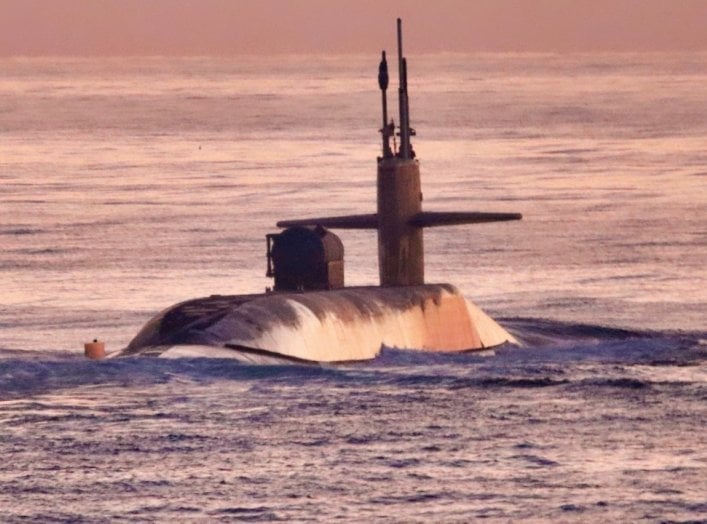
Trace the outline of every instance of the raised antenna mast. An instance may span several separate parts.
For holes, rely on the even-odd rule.
[[[399,158],[407,160],[412,158],[412,148],[410,142],[410,137],[411,133],[409,119],[409,108],[407,86],[407,69],[406,60],[403,55],[402,40],[402,21],[398,17],[397,22],[398,63],[399,71],[399,102],[400,124],[400,141]]]
[[[386,55],[385,51],[382,51],[382,56],[379,68],[378,80],[381,91],[382,99],[382,127],[380,131],[382,133],[383,149],[383,158],[389,158],[393,156],[390,146],[390,138],[391,134],[394,134],[394,125],[392,130],[389,128],[392,127],[388,124],[387,101],[387,95],[386,91],[388,87],[389,79]]]

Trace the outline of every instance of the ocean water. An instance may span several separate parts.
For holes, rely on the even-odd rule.
[[[265,289],[265,236],[279,219],[373,211],[380,122],[376,57],[29,59],[0,59],[0,455],[0,521],[317,521],[623,521],[678,522],[707,520],[707,95],[707,53],[598,55],[445,55],[409,57],[411,112],[427,210],[521,211],[523,222],[434,229],[425,235],[427,281],[452,283],[525,342],[522,348],[505,347],[490,354],[434,355],[388,349],[374,362],[343,366],[253,366],[211,359],[84,361],[82,342],[101,337],[109,350],[121,349],[152,315],[178,301],[203,295],[255,292]],[[348,284],[369,284],[377,281],[373,232],[343,232]]]

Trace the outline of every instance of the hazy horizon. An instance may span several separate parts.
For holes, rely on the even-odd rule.
[[[377,52],[382,48],[393,49],[395,44],[395,17],[402,16],[405,26],[406,50],[415,53],[453,52],[605,52],[707,51],[707,0],[576,0],[571,2],[562,0],[438,0],[434,3],[358,0],[292,2],[287,0],[153,0],[149,2],[138,0],[0,0],[0,56],[220,56],[294,54],[344,54]]]

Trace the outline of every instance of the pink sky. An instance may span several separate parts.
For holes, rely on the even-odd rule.
[[[345,53],[372,52],[394,46],[395,17],[401,16],[405,24],[408,50],[415,52],[456,51],[636,51],[707,50],[707,0],[0,0],[0,55],[233,55],[253,53]]]

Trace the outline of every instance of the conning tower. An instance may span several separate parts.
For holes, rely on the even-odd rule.
[[[407,71],[407,61],[403,53],[401,19],[397,18],[398,71],[399,75],[398,99],[399,123],[397,130],[393,120],[388,121],[387,102],[387,90],[389,81],[387,60],[385,50],[379,65],[378,78],[382,102],[382,155],[377,160],[377,212],[373,214],[313,218],[279,221],[276,226],[284,228],[311,226],[339,229],[376,229],[378,234],[378,255],[380,286],[408,286],[425,284],[424,268],[423,228],[428,227],[516,220],[521,219],[523,215],[516,213],[460,212],[426,212],[422,210],[422,195],[419,164],[410,140],[416,134],[410,123]],[[399,135],[399,146],[391,147],[390,141]]]
[[[384,50],[379,68],[379,85],[382,94],[383,116],[383,155],[378,158],[377,181],[378,250],[380,286],[393,286],[419,285],[424,283],[424,256],[422,228],[412,223],[413,218],[422,212],[422,194],[419,167],[410,139],[416,133],[410,126],[406,60],[403,54],[401,19],[397,19],[397,31],[399,84],[398,93],[400,130],[399,131],[400,143],[397,154],[390,149],[390,137],[395,131],[394,122],[387,123],[387,62]]]

